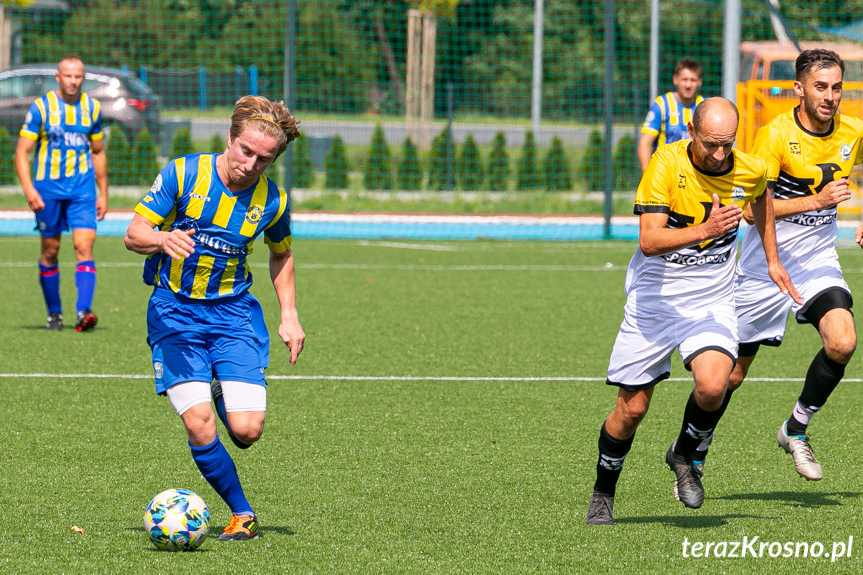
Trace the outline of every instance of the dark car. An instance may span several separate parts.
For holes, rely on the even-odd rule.
[[[155,142],[159,142],[159,98],[149,87],[131,73],[124,70],[86,66],[82,90],[101,102],[103,126],[107,131],[116,126],[122,129],[130,143],[141,129],[145,127],[149,130]],[[36,98],[58,87],[55,77],[57,64],[31,64],[11,68],[0,73],[0,125],[16,138],[30,105]]]

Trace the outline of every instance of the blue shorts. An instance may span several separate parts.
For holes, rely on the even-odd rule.
[[[45,206],[42,210],[35,212],[36,228],[43,237],[52,237],[59,236],[65,230],[83,228],[96,230],[97,226],[96,198],[89,195],[84,197],[58,199],[42,196]]]
[[[265,385],[265,372],[269,362],[269,337],[261,306],[255,297],[248,293],[216,301],[199,301],[177,295],[167,289],[156,287],[149,301],[147,314],[148,342],[152,350],[156,390],[157,394],[164,394],[166,389],[175,384],[190,381],[210,382],[214,379]]]

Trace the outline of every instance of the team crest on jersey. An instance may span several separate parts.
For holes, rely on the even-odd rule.
[[[159,174],[154,181],[149,190],[150,193],[154,193],[161,189],[162,185],[162,176],[163,175]]]
[[[739,201],[745,199],[745,192],[743,188],[739,186],[734,186],[732,190],[732,200]]]
[[[791,154],[800,155],[801,151],[799,142],[789,142],[789,149]]]
[[[686,176],[683,174],[679,174],[678,177],[678,181],[677,185],[678,189],[685,189],[686,187]]]
[[[851,156],[852,147],[847,144],[841,145],[840,151],[841,157],[844,162],[850,160]]]
[[[246,213],[245,220],[248,224],[257,224],[263,216],[263,211],[260,206],[251,206]]]

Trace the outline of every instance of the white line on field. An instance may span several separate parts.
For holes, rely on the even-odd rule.
[[[370,270],[417,271],[530,271],[567,272],[623,270],[625,266],[608,263],[602,266],[550,265],[450,265],[415,264],[394,265],[386,264],[359,264],[347,263],[343,264],[309,263],[297,262],[297,270]],[[143,260],[139,262],[97,262],[97,268],[138,268],[143,267]],[[26,262],[0,262],[0,268],[20,268],[35,267],[35,260]],[[268,264],[263,262],[252,262],[250,268],[268,268]],[[73,266],[75,262],[69,262],[63,265]]]
[[[402,249],[426,251],[444,251],[449,252],[458,251],[457,247],[453,245],[442,245],[418,243],[397,242],[375,241],[375,242],[363,240],[357,242],[357,245],[363,246],[382,247]]]
[[[329,375],[268,375],[267,380],[290,380],[294,381],[313,380],[338,381],[421,381],[484,382],[605,382],[605,377],[506,377],[502,376],[476,377],[444,376],[351,376]],[[37,373],[0,373],[0,379],[46,379],[50,378],[61,379],[152,379],[153,375],[133,374],[54,373]],[[772,378],[746,378],[751,382],[803,382],[803,378],[774,377]],[[670,378],[666,381],[679,382],[692,382],[691,378]],[[863,382],[862,378],[845,378],[842,382],[855,383]]]

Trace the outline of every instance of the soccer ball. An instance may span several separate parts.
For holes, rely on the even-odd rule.
[[[144,516],[144,526],[151,541],[158,549],[173,551],[190,551],[198,547],[207,536],[210,524],[210,512],[203,499],[189,489],[168,489],[155,496],[148,504]]]

